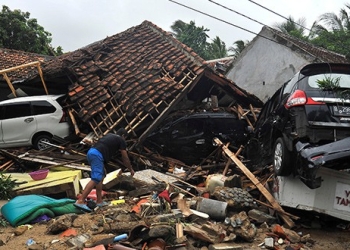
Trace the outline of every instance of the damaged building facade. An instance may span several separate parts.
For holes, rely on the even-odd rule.
[[[27,78],[21,81],[13,81],[13,90],[20,90],[28,95],[48,94],[67,94],[67,100],[70,116],[76,125],[75,133],[82,136],[92,131],[95,137],[99,137],[119,127],[124,127],[134,139],[135,145],[141,143],[149,133],[157,127],[167,115],[175,111],[184,110],[202,111],[208,109],[208,104],[203,103],[203,99],[213,101],[216,109],[225,109],[239,105],[244,108],[255,107],[261,107],[262,103],[257,97],[240,88],[196,54],[192,49],[181,43],[169,33],[164,31],[149,21],[144,22],[123,32],[94,43],[72,52],[53,58],[40,58],[46,92],[43,87],[42,78],[35,67],[30,68],[27,73]],[[11,90],[4,84],[4,93],[6,97],[11,94]],[[14,73],[10,72],[6,75],[11,79]]]

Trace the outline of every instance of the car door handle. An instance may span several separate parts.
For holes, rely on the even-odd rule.
[[[26,118],[24,121],[27,123],[29,123],[33,121],[35,119],[33,118]]]

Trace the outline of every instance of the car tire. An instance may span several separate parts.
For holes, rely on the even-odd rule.
[[[290,162],[291,158],[291,154],[289,150],[287,148],[284,142],[283,138],[279,137],[275,142],[274,146],[273,157],[273,165],[274,171],[277,176],[287,176],[291,174],[291,166]]]
[[[52,137],[48,135],[44,134],[42,135],[40,135],[36,137],[33,143],[34,148],[38,150],[43,150],[48,148],[51,147],[43,142],[53,143],[52,142]]]

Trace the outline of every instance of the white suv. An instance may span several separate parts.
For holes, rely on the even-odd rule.
[[[70,125],[67,117],[60,103],[64,96],[65,95],[44,95],[42,96],[37,96],[19,97],[3,101],[0,102],[0,148],[28,146],[32,146],[37,149],[41,150],[46,148],[49,146],[45,142],[51,143],[54,135],[63,138],[67,137],[70,133]]]

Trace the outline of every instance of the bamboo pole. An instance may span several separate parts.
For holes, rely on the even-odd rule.
[[[6,73],[2,73],[4,78],[6,81],[12,93],[16,98],[17,96],[16,92],[11,82]]]
[[[218,146],[221,146],[223,150],[233,161],[242,171],[252,182],[266,198],[274,208],[284,221],[290,228],[293,228],[295,225],[291,218],[285,215],[284,213],[285,213],[283,209],[280,205],[274,198],[272,195],[262,184],[248,168],[227,148],[227,146],[222,143],[218,138],[214,138],[214,140]]]
[[[232,161],[230,158],[227,162],[223,172],[224,177],[226,174],[227,174],[229,166],[231,165]],[[242,150],[243,150],[244,146],[242,144],[235,154],[236,157],[238,157]]]
[[[37,66],[38,72],[40,76],[44,89],[46,94],[48,95],[48,91],[43,77],[43,73],[40,66],[40,62],[37,62]]]

